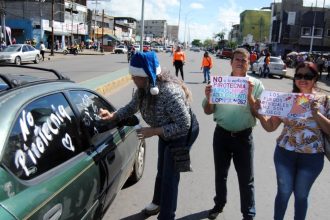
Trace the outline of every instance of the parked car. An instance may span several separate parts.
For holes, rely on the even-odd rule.
[[[122,53],[127,53],[128,51],[127,47],[124,45],[119,45],[117,46],[116,46],[114,50],[115,54]]]
[[[75,83],[53,70],[27,66],[10,66],[16,74],[8,74],[0,73],[0,84],[6,85],[0,87],[0,119],[1,123],[0,160],[0,219],[12,220],[21,219],[100,219],[128,178],[133,182],[139,181],[143,174],[146,149],[145,141],[138,139],[135,129],[139,122],[138,118],[134,116],[124,121],[114,122],[100,120],[99,113],[100,108],[106,109],[112,112],[116,110],[114,106],[99,94]],[[5,72],[10,65],[2,65],[0,71]]]
[[[270,69],[269,75],[278,75],[281,79],[285,76],[287,71],[286,66],[286,65],[280,57],[276,57],[272,56],[270,58],[269,71]],[[265,56],[261,56],[253,65],[252,68],[252,72],[254,73],[258,73],[259,76],[261,76],[263,71],[264,62]]]
[[[152,47],[151,49],[156,52],[163,52],[163,46],[157,46],[159,45]]]
[[[172,50],[172,47],[174,46],[167,46],[165,50],[166,53],[170,52],[171,54]]]
[[[41,59],[40,51],[30,45],[26,44],[14,44],[8,46],[0,52],[0,62],[10,63],[14,64],[19,65],[23,62],[30,62],[39,63]]]
[[[140,51],[140,45],[134,45],[134,46],[136,52]]]
[[[233,49],[231,48],[224,48],[220,50],[216,55],[216,57],[223,58],[227,58],[231,59],[233,54]]]

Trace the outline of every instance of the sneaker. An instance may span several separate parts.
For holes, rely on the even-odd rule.
[[[209,79],[208,83],[209,85],[211,81]]]
[[[206,80],[205,80],[201,83],[206,83]]]
[[[155,215],[159,213],[160,211],[160,206],[153,203],[151,203],[145,207],[144,212],[146,215]]]
[[[214,208],[209,211],[208,214],[208,219],[216,219],[219,214],[222,213],[223,209],[221,208],[217,208],[219,207],[214,206]]]

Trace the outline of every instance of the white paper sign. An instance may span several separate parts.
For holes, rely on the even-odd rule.
[[[261,109],[259,109],[259,113],[264,115],[277,116],[291,118],[304,118],[311,117],[311,111],[310,106],[311,102],[314,98],[314,94],[293,93],[289,93],[270,91],[263,91],[260,98],[261,102]]]
[[[245,105],[247,104],[248,82],[248,77],[242,77],[222,76],[211,76],[212,93],[210,102],[214,104],[226,104]]]

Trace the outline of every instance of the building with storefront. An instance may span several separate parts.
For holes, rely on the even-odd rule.
[[[74,1],[68,0],[61,0],[47,1],[43,0],[29,1],[19,1],[3,0],[4,10],[6,14],[5,19],[6,26],[10,27],[12,31],[12,37],[15,38],[17,43],[23,43],[26,41],[32,41],[37,42],[37,48],[41,40],[44,41],[46,46],[50,49],[52,41],[52,35],[54,35],[54,48],[63,48],[74,43],[78,43],[86,38],[88,31],[86,22],[87,20],[87,11],[86,0],[78,0]]]

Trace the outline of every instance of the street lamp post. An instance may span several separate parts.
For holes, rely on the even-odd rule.
[[[143,51],[143,47],[144,31],[144,0],[142,0],[142,4],[141,19],[141,36],[140,47],[140,51]]]
[[[55,0],[52,0],[52,11],[51,16],[52,14],[51,19],[52,17],[51,26],[51,30],[52,34],[51,39],[51,54],[49,55],[54,56],[54,6]]]

